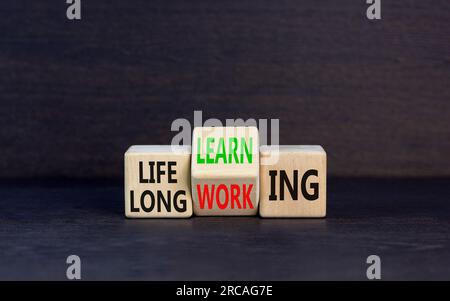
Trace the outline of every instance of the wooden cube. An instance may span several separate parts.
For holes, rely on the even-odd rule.
[[[196,127],[193,132],[192,149],[192,172],[191,176],[194,213],[201,216],[250,215],[257,215],[259,199],[259,136],[257,127]]]
[[[136,145],[130,147],[125,154],[124,158],[125,162],[125,216],[131,218],[186,218],[192,216],[192,202],[190,184],[190,169],[191,151],[190,147],[185,147],[165,145]]]
[[[324,150],[321,146],[315,146],[305,145],[303,146],[262,146],[260,150],[261,162],[273,162],[272,164],[260,166],[261,193],[260,198],[260,207],[259,212],[262,217],[326,217],[326,154]]]

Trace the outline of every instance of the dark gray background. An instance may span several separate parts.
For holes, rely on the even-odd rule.
[[[169,126],[175,118],[193,118],[193,110],[203,110],[205,118],[280,118],[281,144],[322,144],[328,153],[330,174],[337,176],[450,176],[450,87],[450,2],[446,0],[422,1],[382,1],[382,21],[372,22],[365,18],[366,1],[260,1],[82,1],[82,21],[67,21],[65,1],[16,1],[3,1],[0,7],[0,158],[0,178],[122,178],[123,153],[131,144],[168,144],[173,136]]]
[[[450,216],[448,196],[450,184],[450,25],[450,2],[446,0],[420,1],[382,1],[382,21],[372,22],[365,18],[365,0],[211,1],[164,1],[82,0],[82,21],[72,22],[65,18],[66,1],[36,1],[14,0],[0,3],[0,218],[0,280],[65,280],[68,254],[81,256],[83,280],[366,280],[366,257],[374,253],[382,258],[382,280],[449,280]],[[168,144],[172,138],[171,123],[176,118],[193,119],[193,110],[202,110],[205,118],[280,118],[281,144],[322,144],[328,152],[327,219],[264,219],[252,217],[130,220],[123,216],[123,153],[131,144]]]

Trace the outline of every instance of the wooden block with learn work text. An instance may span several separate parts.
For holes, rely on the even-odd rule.
[[[129,148],[125,154],[125,216],[131,218],[186,218],[192,216],[192,203],[190,185],[190,168],[191,152],[190,147],[185,147],[165,145],[136,145]]]
[[[259,196],[259,136],[257,127],[196,127],[193,132],[192,149],[192,173],[191,177],[194,214],[202,216],[221,215],[257,215]]]
[[[311,145],[297,146],[292,146],[262,146],[260,152],[262,162],[272,158],[274,162],[270,164],[260,166],[260,179],[261,183],[260,208],[259,212],[262,217],[326,217],[326,154],[324,150],[321,146],[309,146]]]

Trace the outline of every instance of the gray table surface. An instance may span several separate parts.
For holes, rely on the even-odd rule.
[[[209,218],[136,220],[126,219],[123,214],[123,187],[119,181],[78,181],[2,182],[0,186],[0,280],[43,279],[64,280],[66,273],[66,257],[72,253],[81,257],[82,279],[91,280],[359,280],[365,280],[367,255],[376,254],[382,259],[382,278],[386,280],[425,279],[450,280],[450,207],[448,193],[450,179],[366,179],[338,178],[329,180],[328,218],[322,219],[263,219],[256,217],[213,217]]]

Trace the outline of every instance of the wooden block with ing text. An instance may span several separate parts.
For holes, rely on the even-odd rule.
[[[311,145],[297,146],[292,146],[262,146],[260,150],[260,156],[261,160],[260,173],[261,188],[260,195],[260,207],[259,212],[262,217],[326,217],[326,154],[324,150],[321,146],[309,146]],[[264,165],[265,160],[272,163]]]
[[[165,145],[153,145],[149,146],[141,145],[136,145],[129,148],[125,154],[125,216],[131,218],[186,218],[192,216],[192,203],[190,185],[190,170],[191,152],[190,147],[185,147]]]
[[[220,215],[257,215],[259,196],[259,136],[257,127],[196,127],[193,132],[192,149],[192,193],[194,213],[201,216]]]

